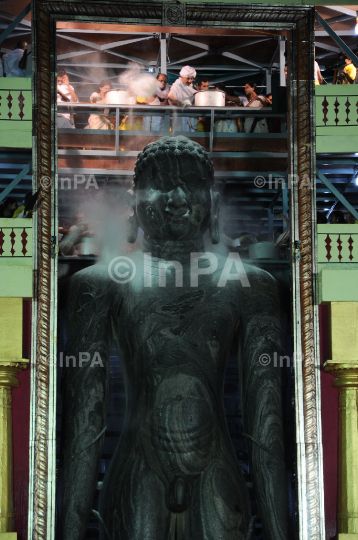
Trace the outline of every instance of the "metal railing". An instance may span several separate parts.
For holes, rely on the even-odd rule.
[[[119,146],[119,137],[136,137],[151,136],[155,137],[181,135],[198,140],[209,139],[209,153],[214,157],[245,157],[243,152],[214,152],[214,140],[222,138],[229,139],[239,139],[244,137],[261,138],[286,138],[286,115],[273,113],[271,108],[223,107],[189,107],[182,109],[171,106],[130,105],[114,105],[71,103],[57,103],[58,113],[79,113],[84,114],[111,115],[115,116],[115,130],[67,129],[58,129],[59,134],[72,134],[110,136],[115,133],[114,150],[69,150],[58,150],[58,154],[125,156],[136,156],[141,150],[121,150]],[[217,120],[235,120],[240,118],[244,120],[248,118],[255,118],[259,120],[271,118],[280,118],[280,133],[275,133],[215,132],[215,124]],[[149,116],[164,118],[164,131],[147,131],[142,129],[134,130],[120,130],[120,115],[127,115],[134,118]],[[203,118],[210,119],[210,131],[175,131],[175,118]],[[250,157],[286,157],[288,153],[266,152],[250,152]]]

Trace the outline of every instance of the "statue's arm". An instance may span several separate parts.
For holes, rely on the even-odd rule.
[[[61,460],[59,474],[59,503],[60,509],[58,522],[59,536],[60,540],[82,540],[85,536],[93,499],[97,484],[98,470],[106,425],[107,400],[110,353],[110,331],[108,282],[94,271],[92,267],[71,277],[68,294],[68,337],[63,359],[63,406],[61,452]]]
[[[276,281],[265,272],[255,271],[253,277],[249,279],[251,287],[246,289],[242,302],[243,308],[239,328],[239,365],[244,429],[251,462],[256,496],[259,506],[260,515],[267,540],[288,540],[288,513],[283,429],[282,398],[283,371],[280,367],[279,357],[284,355],[284,348],[279,293]]]

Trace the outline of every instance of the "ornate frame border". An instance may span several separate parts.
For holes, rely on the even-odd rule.
[[[55,254],[57,213],[57,192],[50,180],[56,178],[57,165],[56,152],[57,147],[55,93],[54,83],[56,42],[56,22],[60,20],[161,26],[170,22],[171,26],[239,28],[270,28],[290,30],[291,90],[291,122],[289,136],[291,147],[290,173],[302,178],[308,174],[309,182],[294,183],[291,190],[291,208],[295,208],[292,231],[292,260],[295,339],[295,380],[299,523],[299,540],[324,540],[323,482],[320,415],[320,395],[317,312],[314,304],[315,248],[315,152],[313,68],[314,8],[306,6],[294,6],[205,3],[175,4],[184,8],[182,13],[171,12],[167,3],[154,0],[110,3],[110,1],[32,0],[34,62],[33,97],[33,156],[35,189],[42,187],[34,233],[37,240],[37,250],[34,256],[34,283],[32,381],[30,442],[29,540],[52,540],[54,536],[56,464],[55,438],[56,362],[50,360],[56,358],[57,263]]]

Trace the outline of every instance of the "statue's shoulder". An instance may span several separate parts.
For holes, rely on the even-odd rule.
[[[279,284],[275,278],[267,271],[252,265],[244,264],[245,271],[249,285],[249,287],[243,289],[243,293],[247,298],[251,297],[261,304],[273,305],[279,302],[280,294]]]
[[[70,295],[78,297],[86,294],[90,294],[99,298],[105,298],[113,294],[114,284],[109,275],[108,270],[108,266],[104,264],[96,264],[78,272],[71,277],[69,283],[70,291]]]
[[[253,280],[253,282],[260,284],[264,284],[269,286],[277,283],[275,279],[269,272],[251,264],[243,263],[243,267],[247,276],[249,280]]]
[[[276,283],[276,281],[270,273],[255,266],[244,262],[236,252],[227,254],[229,256],[225,256],[214,253],[218,264],[216,270],[215,275],[220,277],[222,282],[227,282],[227,284],[231,283],[235,288],[236,284],[239,287],[250,288],[252,284],[258,284],[270,286]],[[227,279],[229,275],[238,274],[241,279]]]
[[[272,295],[276,296],[278,293],[278,284],[275,278],[267,271],[250,264],[242,263],[237,266],[237,271],[239,274],[240,279],[228,281],[229,286],[232,287],[241,298],[246,297],[246,298],[255,297],[255,298],[271,296]]]
[[[251,264],[244,263],[245,272],[247,273],[248,278],[259,285],[270,287],[278,287],[278,282],[269,271],[263,269],[258,267]]]

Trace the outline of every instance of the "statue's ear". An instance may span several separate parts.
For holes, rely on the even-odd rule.
[[[139,225],[137,216],[136,212],[135,199],[135,194],[133,189],[131,189],[126,192],[126,203],[127,225],[127,240],[129,243],[133,243],[136,241],[138,232]]]
[[[218,244],[220,240],[219,227],[219,214],[220,196],[218,192],[211,191],[211,211],[210,222],[209,227],[211,240],[213,244]]]

